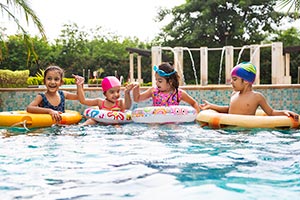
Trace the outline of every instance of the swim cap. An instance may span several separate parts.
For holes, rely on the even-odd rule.
[[[237,65],[233,68],[231,72],[231,76],[237,76],[247,81],[252,84],[254,83],[256,76],[256,68],[252,63],[248,62],[244,62]]]
[[[105,77],[102,81],[101,85],[102,85],[103,92],[104,92],[114,87],[121,86],[121,84],[119,80],[114,76],[109,76]]]

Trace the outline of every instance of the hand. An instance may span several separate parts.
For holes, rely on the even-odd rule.
[[[63,113],[61,112],[53,110],[50,110],[49,113],[54,121],[56,121],[56,123],[59,123],[62,119],[61,115],[59,115]]]
[[[76,85],[81,86],[79,85],[83,85],[85,80],[84,77],[80,77],[82,76],[72,74],[72,75],[75,79],[76,83]]]
[[[299,115],[298,114],[291,111],[284,111],[284,115],[289,116],[287,117],[291,116],[296,120],[298,121],[299,119]]]
[[[199,105],[199,106],[201,110],[205,110],[210,109],[211,104],[207,101],[205,100],[201,100],[205,103]]]
[[[135,86],[135,84],[133,83],[129,83],[131,84],[126,85],[125,89],[125,93],[129,93]]]

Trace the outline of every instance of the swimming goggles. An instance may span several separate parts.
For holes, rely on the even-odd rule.
[[[166,77],[171,76],[171,75],[176,73],[176,70],[172,71],[174,72],[167,73],[162,70],[161,70],[156,66],[154,66],[153,69],[156,73],[158,73],[159,76]]]

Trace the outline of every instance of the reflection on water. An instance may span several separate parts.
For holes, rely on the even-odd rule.
[[[120,126],[93,126],[89,127],[69,126],[54,126],[50,128],[36,129],[28,131],[20,128],[6,129],[0,129],[1,136],[0,143],[0,199],[7,199],[161,199],[217,199],[297,199],[300,191],[300,130],[294,130],[219,130],[203,129],[197,124],[178,124],[158,125],[128,124]]]

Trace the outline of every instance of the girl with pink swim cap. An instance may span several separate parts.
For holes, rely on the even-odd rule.
[[[109,110],[120,111],[125,111],[126,109],[130,109],[132,103],[130,95],[130,91],[131,91],[134,85],[132,84],[127,85],[124,92],[125,94],[125,99],[120,99],[120,92],[121,84],[119,80],[114,76],[108,76],[103,79],[101,84],[102,86],[103,93],[106,98],[104,99],[99,98],[91,99],[86,99],[84,93],[83,85],[84,81],[84,78],[80,76],[76,75],[74,75],[76,82],[77,88],[77,92],[80,103],[89,106],[98,106],[99,109]],[[97,123],[96,121],[92,119],[88,119],[87,121],[82,124],[83,125],[92,125]]]
[[[265,98],[262,93],[253,90],[252,85],[254,83],[256,75],[256,67],[252,63],[248,62],[244,62],[237,65],[232,69],[231,74],[231,84],[234,90],[231,96],[230,101],[230,106],[221,106],[214,104],[210,103],[204,99],[203,102],[205,103],[200,105],[200,108],[204,110],[208,109],[212,109],[217,111],[221,113],[237,114],[246,115],[255,115],[257,108],[261,107],[266,114],[270,116],[277,116],[282,115],[291,116],[296,119],[298,118],[298,114],[288,110],[274,110],[267,102]]]

